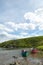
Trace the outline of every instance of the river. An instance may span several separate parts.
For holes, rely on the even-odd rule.
[[[7,65],[5,64],[14,62],[14,58],[11,56],[13,56],[21,57],[21,51],[22,49],[11,50],[7,50],[0,48],[0,65]],[[28,49],[26,48],[26,50],[30,50]]]

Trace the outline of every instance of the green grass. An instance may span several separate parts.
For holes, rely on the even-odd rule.
[[[43,46],[39,46],[36,48],[43,51]]]

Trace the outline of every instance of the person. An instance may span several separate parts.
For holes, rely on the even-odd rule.
[[[24,50],[22,50],[22,55],[23,59],[27,62],[27,64],[28,65],[28,62],[29,63],[27,59],[28,53],[28,51]]]
[[[39,50],[35,48],[34,47],[31,51],[32,60],[31,60],[33,64],[34,65],[38,64],[36,65],[42,65],[41,62],[43,62],[39,60],[41,59],[39,59],[37,54],[39,53]]]
[[[36,57],[38,52],[39,51],[35,48],[33,48],[31,52],[32,57]]]
[[[22,50],[22,57],[27,57],[27,51],[26,50]]]

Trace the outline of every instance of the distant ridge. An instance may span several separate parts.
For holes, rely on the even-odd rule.
[[[43,46],[43,36],[37,36],[35,37],[24,38],[22,39],[11,40],[4,42],[1,44],[0,43],[0,47],[7,48],[26,48],[24,47],[28,48],[26,47],[30,48],[33,47],[40,48],[38,47]]]

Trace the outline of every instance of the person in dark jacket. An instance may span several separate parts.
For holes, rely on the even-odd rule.
[[[27,61],[28,51],[24,50],[22,50],[22,56],[27,63],[27,65],[29,64],[28,59]]]
[[[26,50],[22,50],[22,57],[27,57],[27,51]]]

